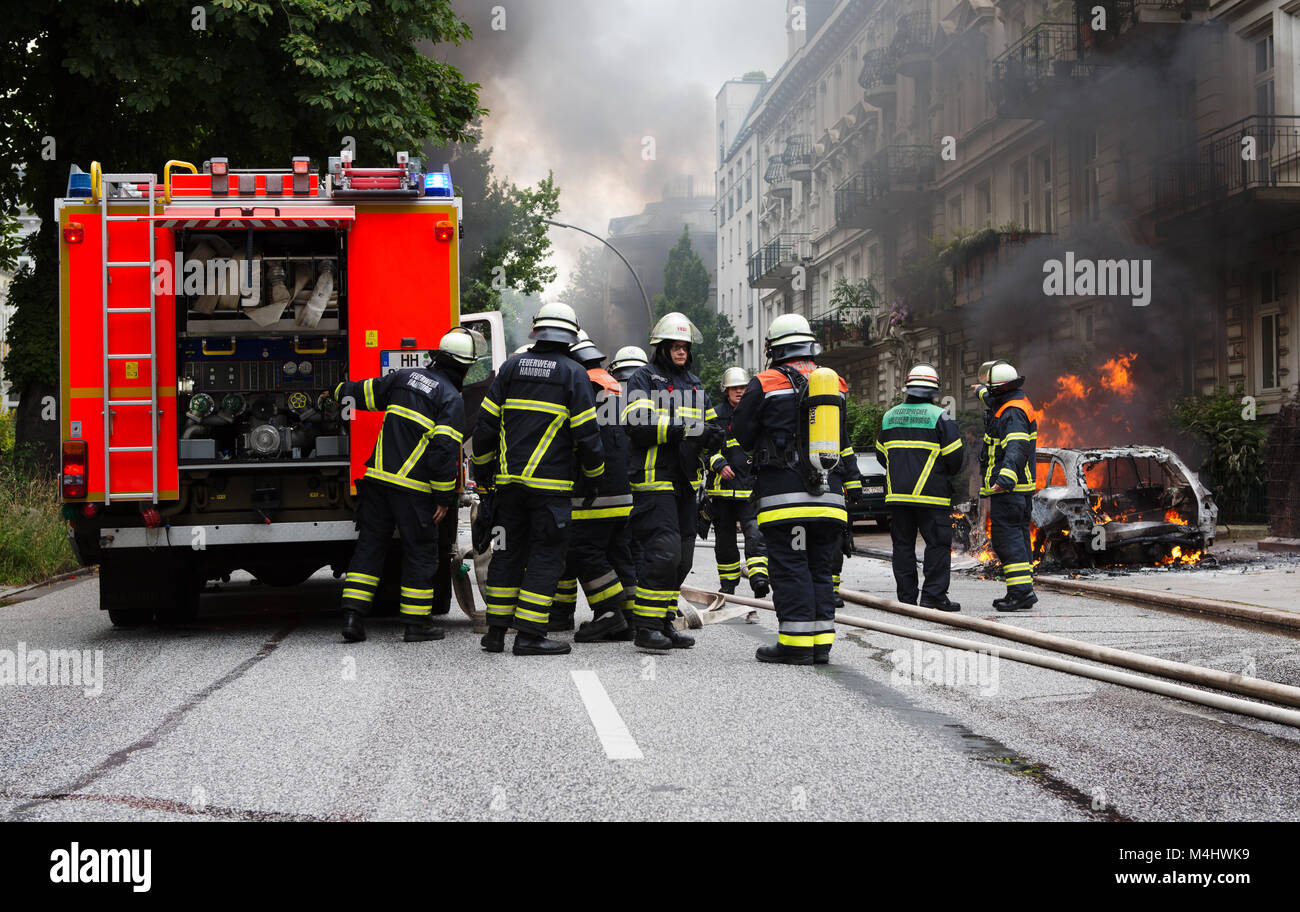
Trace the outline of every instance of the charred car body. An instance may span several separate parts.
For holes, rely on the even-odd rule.
[[[1036,470],[1038,491],[1033,496],[1031,518],[1035,561],[1042,558],[1070,567],[1097,563],[1194,562],[1215,539],[1218,510],[1209,492],[1176,454],[1167,448],[1151,446],[1123,446],[1092,448],[1038,448]]]

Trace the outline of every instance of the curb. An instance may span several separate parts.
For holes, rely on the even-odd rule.
[[[1104,596],[1122,601],[1143,603],[1197,613],[1214,615],[1296,630],[1300,630],[1300,613],[1231,603],[1195,597],[1143,591],[1078,580],[1037,577],[1034,582],[1037,587],[1084,594]]]
[[[41,581],[12,589],[0,590],[0,604],[16,596],[38,588],[69,580],[85,575],[94,575],[94,567],[84,566],[75,570],[66,572]]]

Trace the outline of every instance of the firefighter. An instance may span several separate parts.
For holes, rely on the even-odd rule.
[[[438,550],[439,524],[455,505],[465,413],[460,391],[467,371],[476,361],[474,338],[458,328],[443,336],[430,367],[407,369],[359,382],[344,381],[333,391],[336,401],[354,403],[356,408],[386,413],[363,479],[357,481],[358,499],[356,518],[359,534],[343,590],[344,638],[352,642],[365,640],[364,618],[376,594],[394,528],[399,532],[402,552],[400,611],[405,620],[405,642],[417,642],[442,639],[445,632],[431,623]]]
[[[743,449],[752,454],[757,473],[758,521],[769,556],[773,597],[779,621],[778,644],[758,648],[756,656],[762,662],[804,665],[828,663],[834,635],[833,569],[848,520],[845,499],[845,486],[860,479],[845,423],[846,384],[840,379],[837,393],[809,395],[810,377],[817,367],[814,358],[821,352],[806,318],[796,314],[784,314],[771,321],[765,347],[772,366],[751,380],[732,418],[732,435]],[[826,405],[838,406],[838,428],[821,431],[837,435],[840,471],[821,471],[812,462],[811,410]]]
[[[752,462],[729,431],[722,452],[711,456],[707,493],[711,501],[715,539],[715,550],[721,591],[734,594],[740,578],[740,556],[736,542],[736,529],[738,523],[744,538],[746,567],[754,597],[764,598],[769,590],[767,557],[757,523],[757,508],[750,498],[754,487]],[[750,379],[741,367],[730,367],[724,372],[721,384],[723,400],[716,409],[720,421],[730,429],[731,418]]]
[[[981,453],[981,496],[989,498],[992,546],[1002,566],[1008,593],[992,603],[999,611],[1007,612],[1030,609],[1038,600],[1033,588],[1032,555],[1029,526],[1032,497],[1035,490],[1035,458],[1037,426],[1034,408],[1022,390],[1025,378],[1009,362],[998,360],[982,366],[977,394],[986,407],[984,447]]]
[[[508,627],[517,631],[512,650],[515,655],[554,655],[570,653],[570,645],[545,638],[548,622],[572,531],[571,505],[576,475],[594,481],[604,473],[604,461],[590,380],[580,366],[569,357],[569,348],[577,339],[578,326],[575,311],[566,304],[543,304],[532,322],[531,351],[506,360],[485,398],[472,440],[474,475],[478,485],[494,491],[492,511],[493,551],[486,582],[488,632],[480,643],[487,652],[502,653]]]
[[[606,358],[583,331],[571,350],[571,356],[585,368],[593,386],[606,470],[595,485],[580,485],[572,502],[574,528],[564,575],[558,588],[551,630],[573,630],[573,616],[579,582],[594,616],[592,621],[582,623],[575,635],[575,642],[587,643],[603,640],[631,640],[635,572],[627,527],[633,503],[627,472],[629,443],[618,421],[621,405],[621,384],[601,366]],[[561,595],[572,595],[572,602],[561,603]]]
[[[692,345],[703,341],[700,332],[686,316],[673,312],[661,318],[651,331],[651,362],[637,370],[627,382],[627,402],[621,417],[632,446],[629,464],[634,505],[630,520],[632,535],[641,542],[642,553],[636,569],[634,646],[652,652],[694,646],[694,639],[677,631],[673,625],[680,586],[692,567],[696,532],[696,493],[701,471],[701,455],[717,450],[726,440],[710,398],[693,371]]]
[[[624,383],[641,367],[645,366],[648,362],[648,358],[644,350],[636,346],[624,346],[617,351],[609,367],[609,372],[618,380]]]
[[[887,474],[886,502],[891,508],[892,561],[898,601],[916,605],[919,591],[914,542],[918,529],[924,542],[924,584],[920,591],[920,606],[950,612],[960,611],[960,605],[949,599],[952,527],[951,523],[952,477],[962,470],[963,443],[955,421],[936,403],[940,389],[938,372],[932,364],[921,362],[910,368],[905,386],[906,400],[885,413],[875,446]]]

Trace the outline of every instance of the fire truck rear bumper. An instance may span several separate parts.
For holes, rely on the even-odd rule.
[[[99,545],[102,550],[149,549],[168,547],[202,550],[215,547],[234,545],[320,542],[356,540],[357,534],[355,522],[340,521],[232,524],[192,526],[174,526],[167,528],[149,529],[141,527],[103,528],[100,533]]]

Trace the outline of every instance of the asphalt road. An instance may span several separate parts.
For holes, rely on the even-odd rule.
[[[0,820],[302,819],[393,820],[1247,820],[1300,818],[1300,730],[1007,661],[962,666],[975,680],[959,683],[936,672],[950,651],[883,634],[842,628],[829,667],[799,668],[758,664],[753,649],[774,639],[774,615],[706,627],[694,649],[651,658],[624,644],[577,645],[571,656],[544,658],[486,654],[455,608],[443,642],[404,644],[398,619],[373,619],[367,643],[345,644],[337,630],[338,582],[321,576],[294,590],[273,590],[239,579],[204,597],[200,621],[184,629],[114,630],[98,609],[95,580],[74,582],[0,609],[0,651],[70,649],[102,651],[102,693],[88,697],[85,686],[0,685]],[[1049,593],[1031,613],[1000,617],[988,604],[998,584],[958,574],[951,591],[966,613],[1183,661],[1300,685],[1296,638],[1162,611]],[[894,588],[887,564],[859,556],[846,564],[845,586],[888,596]],[[703,545],[689,585],[715,586],[712,549]],[[933,625],[850,606],[849,611],[919,628]],[[911,679],[901,673],[904,655],[936,673]]]

